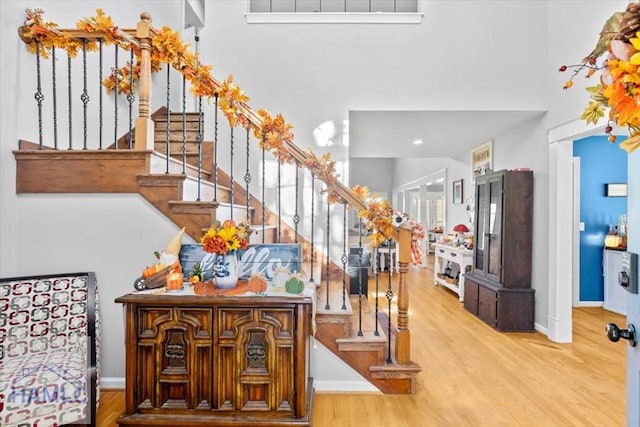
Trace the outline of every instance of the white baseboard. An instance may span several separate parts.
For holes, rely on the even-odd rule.
[[[543,334],[548,337],[548,328],[538,323],[534,323],[534,329],[539,332]]]
[[[579,301],[576,307],[602,307],[604,303],[603,301]]]
[[[100,389],[120,389],[125,390],[125,377],[100,377]]]
[[[381,394],[380,390],[368,382],[364,381],[330,381],[314,380],[313,386],[316,392],[325,393],[364,393]],[[125,390],[125,378],[121,377],[100,377],[100,389],[112,389]]]
[[[380,390],[378,389],[370,383],[365,381],[333,381],[329,380],[323,381],[314,379],[313,386],[315,392],[328,394],[331,393],[352,393],[381,394]]]
[[[318,381],[314,380],[314,388],[316,392],[323,393],[356,393],[381,394],[380,390],[379,390],[371,384],[367,382],[349,381]],[[100,377],[100,389],[112,389],[125,390],[125,379],[120,377]]]

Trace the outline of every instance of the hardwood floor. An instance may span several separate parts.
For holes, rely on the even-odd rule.
[[[606,323],[626,324],[625,317],[597,308],[574,309],[574,342],[570,344],[555,344],[539,333],[498,333],[477,318],[466,312],[456,296],[447,289],[433,285],[432,270],[410,267],[407,279],[410,291],[410,321],[412,357],[423,369],[418,377],[417,392],[413,395],[341,394],[316,393],[314,400],[313,426],[391,426],[395,427],[444,426],[625,426],[625,385],[626,343],[610,343],[604,333]],[[124,409],[124,393],[120,391],[102,391],[97,422],[100,427],[115,426],[115,420]],[[386,272],[380,275],[386,285]],[[392,281],[395,285],[398,276],[394,275]]]

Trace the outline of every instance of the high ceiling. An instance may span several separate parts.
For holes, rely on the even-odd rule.
[[[349,117],[349,156],[357,158],[422,158],[455,157],[470,151],[474,147],[493,139],[519,124],[545,112],[539,111],[351,111]],[[423,140],[423,144],[417,146],[412,142],[417,139]]]

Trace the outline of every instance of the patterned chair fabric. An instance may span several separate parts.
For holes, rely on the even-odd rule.
[[[0,278],[0,426],[31,427],[57,426],[70,424],[95,426],[95,417],[97,408],[99,375],[99,327],[98,294],[95,273],[73,273],[54,275],[8,278]]]

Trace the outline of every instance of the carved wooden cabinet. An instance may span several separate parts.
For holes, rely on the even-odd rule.
[[[464,300],[465,308],[491,326],[501,331],[532,331],[534,327],[534,291],[531,287],[531,277],[533,197],[533,171],[524,171],[503,170],[476,177],[474,231],[475,239],[473,257],[473,271],[465,277]]]
[[[313,388],[309,376],[308,355],[312,302],[310,298],[293,296],[273,297],[225,297],[174,295],[128,294],[115,300],[125,306],[126,328],[126,411],[118,420],[118,425],[201,425],[206,426],[229,425],[310,425]]]

